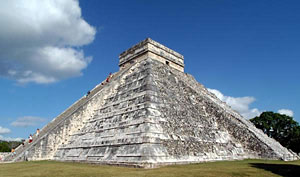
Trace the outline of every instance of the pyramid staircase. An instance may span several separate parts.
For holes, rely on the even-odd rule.
[[[109,82],[107,83],[105,79],[98,85],[93,89],[90,91],[89,95],[86,95],[81,98],[73,104],[62,113],[55,118],[49,123],[41,129],[39,135],[34,134],[32,143],[29,143],[28,138],[24,143],[24,145],[19,145],[15,150],[15,154],[11,154],[7,156],[2,161],[13,162],[27,160],[31,160],[27,158],[28,155],[26,155],[26,151],[28,152],[34,148],[45,139],[47,139],[49,135],[58,128],[61,128],[62,123],[63,124],[71,118],[74,113],[79,110],[83,107],[97,94],[106,86],[111,84]],[[110,82],[112,82],[120,73],[118,74],[112,74],[110,78]],[[42,150],[38,148],[35,152],[35,156],[39,155],[40,154]],[[53,159],[50,157],[42,157],[41,160],[48,159]],[[33,158],[39,159],[39,157],[35,157]]]

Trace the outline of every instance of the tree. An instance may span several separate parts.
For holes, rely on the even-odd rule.
[[[284,146],[287,148],[291,149],[295,152],[300,152],[300,127],[298,122],[294,121],[292,117],[272,112],[263,112],[261,115],[249,120],[258,128],[264,131],[264,133],[273,138],[279,142]]]
[[[10,152],[11,150],[9,146],[8,142],[3,141],[1,142],[0,143],[0,152]]]
[[[299,126],[297,127],[293,130],[293,132],[290,140],[290,144],[287,146],[291,149],[295,152],[296,152],[300,153],[300,126]]]
[[[18,147],[22,142],[20,141],[1,141],[0,139],[0,152],[11,152],[11,149]]]

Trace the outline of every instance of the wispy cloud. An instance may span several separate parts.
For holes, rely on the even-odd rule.
[[[279,114],[287,115],[288,116],[293,117],[294,114],[292,110],[288,109],[281,109],[277,111]]]
[[[36,126],[40,124],[41,123],[45,122],[47,120],[44,118],[29,116],[24,116],[26,117],[21,117],[19,118],[15,121],[11,123],[12,126],[19,127],[23,127]]]
[[[44,84],[45,83],[52,83],[61,80],[82,75],[82,70],[86,68],[93,58],[85,56],[83,51],[77,48],[89,44],[94,40],[96,32],[95,28],[87,23],[82,17],[78,0],[32,0],[28,1],[10,0],[8,1],[1,1],[0,12],[0,22],[1,26],[0,31],[0,76],[15,80],[19,83],[25,83],[32,82]]]
[[[1,127],[0,125],[0,134],[6,134],[11,133],[11,130],[7,128]]]
[[[250,106],[255,100],[255,98],[250,96],[240,97],[235,97],[227,96],[220,92],[219,90],[213,89],[208,88],[209,91],[214,94],[221,100],[224,102],[225,102],[235,110],[239,112],[241,115],[247,119],[255,117],[260,115],[262,111],[261,111],[257,108],[250,108]]]
[[[5,137],[1,135],[0,136],[0,140],[9,141],[20,141],[24,138],[17,138]]]

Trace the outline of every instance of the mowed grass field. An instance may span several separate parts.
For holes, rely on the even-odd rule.
[[[288,177],[291,176],[300,177],[300,161],[287,162],[279,161],[251,160],[244,160],[242,161],[233,161],[211,162],[195,164],[166,166],[153,169],[145,169],[122,167],[74,163],[70,163],[50,161],[21,162],[17,163],[0,164],[0,176],[3,177],[202,177],[210,177],[249,176],[265,177],[282,176]]]

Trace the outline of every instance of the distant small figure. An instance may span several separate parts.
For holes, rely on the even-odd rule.
[[[33,140],[32,135],[30,133],[29,139],[29,143],[31,143]]]
[[[106,82],[110,82],[109,81],[111,77],[111,72],[107,78],[106,77]]]
[[[85,96],[86,97],[88,97],[90,93],[90,91],[88,91]]]
[[[25,147],[25,143],[23,141],[22,143],[22,147]]]
[[[28,161],[28,151],[26,149],[24,156],[24,160],[27,161]]]
[[[36,131],[36,136],[39,136],[40,131],[39,127]]]
[[[14,156],[15,154],[15,149],[13,147],[11,150],[12,155]]]

